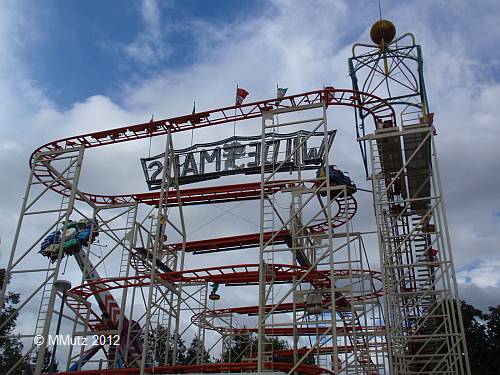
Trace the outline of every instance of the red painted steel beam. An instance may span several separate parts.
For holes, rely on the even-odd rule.
[[[251,234],[239,235],[200,240],[185,242],[185,251],[196,253],[207,253],[237,249],[242,249],[254,247],[260,244],[260,233],[255,233]],[[353,196],[348,196],[349,205],[345,206],[343,196],[337,200],[338,210],[332,219],[332,227],[335,228],[345,224],[346,216],[349,220],[354,216],[357,211],[357,203]],[[291,234],[286,230],[282,230],[277,232],[264,232],[264,242],[269,241],[274,234],[278,233],[273,240],[273,244],[285,244],[290,245],[291,241]],[[329,229],[326,221],[321,223],[311,226],[307,228],[313,232],[323,232]],[[178,251],[182,249],[182,243],[174,243],[165,245],[172,251]]]
[[[161,273],[157,275],[162,280],[173,283],[181,283],[216,282],[221,284],[234,285],[250,285],[259,282],[259,264],[239,264],[216,267],[203,268],[190,270]],[[150,274],[133,276],[112,278],[104,278],[97,281],[89,281],[72,289],[71,292],[82,297],[87,298],[102,291],[132,287],[137,287],[148,286],[150,282]],[[274,264],[269,271],[273,273],[274,281],[288,282],[292,281],[294,277],[301,277],[308,269],[307,267],[279,264]],[[329,272],[310,271],[304,279],[305,283],[311,281],[329,283]],[[342,271],[335,271],[338,275]]]
[[[177,206],[180,198],[183,205],[193,205],[215,203],[256,199],[260,199],[260,194],[261,186],[260,182],[253,182],[251,183],[246,183],[188,189],[183,189],[179,191],[179,196],[178,198],[176,190],[171,190],[168,195],[166,202],[167,206]],[[138,202],[144,203],[150,205],[158,205],[159,201],[160,191],[143,193],[133,195],[133,199]],[[290,180],[278,181],[271,186],[265,186],[265,194],[271,195],[292,184]]]
[[[193,241],[186,242],[185,247],[186,252],[204,253],[228,250],[237,248],[242,249],[254,247],[260,245],[260,233],[240,235]],[[268,241],[275,233],[276,235],[273,241],[274,244],[284,244],[291,241],[291,235],[286,229],[278,232],[264,232],[264,241]],[[173,251],[178,251],[182,249],[182,243],[166,244],[166,246]]]
[[[153,368],[145,368],[143,373],[150,374],[165,374],[188,373],[200,372],[203,373],[213,373],[232,372],[255,371],[257,368],[257,361],[252,362],[232,363],[215,363],[195,365],[185,365],[157,366]],[[124,368],[122,369],[105,369],[87,370],[72,372],[58,372],[59,375],[131,375],[140,374],[141,368]],[[332,371],[318,366],[301,364],[294,369],[298,374],[313,375],[328,374],[335,375]],[[294,363],[265,362],[264,367],[269,370],[289,372],[294,367]]]
[[[296,334],[303,336],[308,336],[321,335],[327,332],[330,327],[323,326],[319,327],[298,327],[295,329],[292,327],[283,327],[265,328],[265,334],[271,336],[293,336]],[[362,331],[373,334],[385,332],[385,327],[379,326],[356,326],[352,327],[336,327],[336,334],[345,334],[357,331]],[[259,328],[234,328],[231,332],[238,333],[257,333]]]
[[[285,349],[283,350],[274,350],[270,352],[264,352],[267,354],[271,354],[277,356],[289,357],[294,355],[294,349]],[[311,353],[312,356],[319,352],[321,354],[333,354],[334,350],[334,347],[330,347],[323,346],[315,349]],[[345,353],[353,352],[354,346],[350,345],[339,345],[336,348],[338,352]],[[297,354],[300,356],[304,356],[311,349],[307,347],[297,348]],[[368,343],[367,345],[370,347],[375,347],[384,349],[387,349],[387,345],[380,343]],[[363,344],[364,345],[357,345],[357,347],[363,349],[367,346]],[[254,357],[256,357],[258,353],[254,353]]]
[[[166,282],[177,283],[188,283],[213,282],[232,286],[241,285],[252,285],[259,282],[259,264],[239,264],[237,265],[231,265],[170,272],[157,274],[157,276]],[[125,277],[107,278],[100,279],[96,281],[89,281],[70,290],[70,292],[84,298],[88,298],[92,295],[106,291],[131,287],[141,287],[150,285],[150,274]],[[304,276],[303,281],[311,283],[317,287],[329,287],[330,283],[329,275],[330,271],[322,271],[314,270],[310,271],[306,274],[308,267],[297,266],[282,264],[273,264],[269,270],[269,282],[271,279],[275,282],[291,282],[295,278],[300,278]],[[359,270],[336,270],[335,275],[339,277],[352,275],[352,273],[369,273],[374,279],[380,279],[380,273],[375,271]],[[381,291],[376,291],[377,295]]]

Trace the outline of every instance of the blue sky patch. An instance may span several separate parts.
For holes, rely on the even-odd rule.
[[[25,52],[27,60],[32,62],[30,66],[32,77],[46,89],[46,95],[60,108],[65,109],[75,102],[82,101],[91,95],[102,94],[119,101],[121,84],[139,78],[147,78],[162,70],[189,66],[196,59],[195,40],[197,36],[190,30],[190,22],[199,21],[214,25],[232,22],[242,22],[264,10],[259,1],[236,2],[228,0],[218,1],[214,3],[194,0],[163,2],[158,2],[158,29],[162,46],[156,46],[170,51],[164,54],[155,54],[153,58],[147,59],[147,51],[143,50],[146,61],[129,57],[125,49],[140,38],[147,26],[141,10],[141,3],[133,0],[87,1],[60,1],[51,0],[36,4],[33,10],[39,32],[36,45],[31,45]],[[139,42],[138,54],[142,53]]]

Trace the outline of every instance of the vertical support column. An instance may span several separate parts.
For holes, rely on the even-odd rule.
[[[164,332],[167,337],[166,353],[172,353],[172,360],[174,364],[177,353],[177,343],[179,335],[181,305],[182,301],[182,284],[175,285],[171,284],[167,286],[167,292],[163,293],[160,289],[165,285],[159,283],[157,277],[157,260],[163,261],[172,271],[182,271],[184,266],[184,255],[186,236],[186,231],[182,208],[182,203],[180,195],[176,163],[172,135],[169,130],[166,140],[162,179],[157,215],[153,220],[152,231],[154,238],[152,246],[150,280],[148,291],[145,322],[143,330],[144,339],[140,374],[144,374],[147,363],[148,348],[150,344],[148,340],[151,325],[157,323],[156,333]],[[178,251],[173,251],[165,248],[164,245],[167,227],[173,228],[182,238],[182,249]],[[172,194],[171,187],[175,190],[179,212],[180,228],[172,223],[169,217],[168,196]],[[168,311],[161,305],[165,300],[171,309],[166,319],[160,317]],[[155,367],[156,359],[152,358],[151,366]],[[173,336],[173,348],[168,344]],[[156,351],[157,340],[155,340],[153,351]],[[166,330],[162,326],[165,320],[167,324]],[[158,319],[152,318],[155,313]],[[172,335],[172,319],[174,326]]]
[[[36,168],[41,159],[45,159],[46,164],[53,163],[55,159],[63,160],[65,159],[69,160],[67,169],[58,176],[54,175],[55,184],[59,178],[65,187],[58,215],[59,216],[58,223],[63,223],[62,228],[64,228],[68,225],[71,213],[72,213],[83,159],[84,149],[80,148],[79,150],[68,150],[67,153],[73,156],[66,156],[66,152],[55,154],[57,155],[43,155],[35,159],[32,169]],[[49,333],[55,302],[56,291],[52,284],[58,279],[60,267],[64,252],[63,247],[66,233],[62,231],[58,255],[52,275],[47,278],[45,282],[45,288],[49,285],[47,282],[51,281],[49,289],[44,288],[44,292],[49,292],[48,305],[45,314],[43,314],[44,306],[44,295],[42,298],[38,320],[43,319],[44,322],[41,335],[44,339],[42,343],[38,348],[38,353],[35,368],[35,375],[41,374],[45,358],[45,352],[47,345]],[[27,213],[25,204],[23,204],[23,211],[20,216],[19,228],[22,223],[22,217]],[[11,260],[14,255],[16,244],[15,242],[12,249]],[[28,183],[33,184],[33,172],[30,177],[31,181]],[[40,313],[44,315],[41,318]]]
[[[457,358],[458,366],[458,373],[470,374],[471,372],[462,314],[461,305],[457,283],[451,243],[447,219],[443,189],[442,187],[438,160],[434,136],[432,133],[431,138],[431,150],[434,169],[432,176],[432,183],[437,194],[440,198],[441,202],[441,212],[437,212],[437,221],[443,232],[443,239],[448,250],[447,254],[445,254],[445,259],[450,261],[448,286],[451,290],[452,297],[449,306],[449,311],[452,321],[452,329],[459,333],[455,345],[457,345],[456,352],[464,354],[463,358]]]
[[[336,281],[335,268],[333,235],[332,208],[332,204],[337,192],[333,192],[331,188],[331,182],[329,174],[330,165],[334,166],[333,160],[330,161],[328,149],[328,133],[327,104],[324,102],[323,109],[323,127],[324,137],[323,141],[324,155],[321,155],[323,162],[323,168],[325,168],[325,179],[324,183],[326,191],[327,205],[326,203],[327,235],[328,268],[330,279],[330,289],[329,298],[331,302],[330,311],[331,337],[334,358],[338,359],[338,349],[337,345],[338,341],[337,334],[337,321],[336,290],[335,279]],[[332,369],[337,375],[340,371],[338,361],[336,359],[333,364]],[[343,196],[346,197],[347,193]]]
[[[143,331],[143,349],[140,370],[140,374],[143,375],[146,367],[146,363],[149,346],[148,340],[150,331],[151,317],[153,305],[153,292],[156,287],[157,289],[156,268],[159,250],[163,247],[163,240],[166,216],[167,214],[165,203],[168,196],[171,180],[170,172],[172,164],[176,160],[171,158],[172,148],[172,143],[171,134],[169,130],[166,141],[165,147],[161,187],[157,215],[155,221],[155,232],[151,234],[155,236],[152,246],[150,280],[147,297],[146,316]]]
[[[366,317],[358,315],[357,307],[359,297],[355,297],[356,287],[342,286],[344,282],[363,283],[364,272],[353,272],[353,267],[360,261],[351,257],[353,239],[351,235],[349,221],[356,210],[356,202],[345,186],[336,186],[331,179],[329,166],[333,164],[329,154],[330,136],[327,119],[327,101],[318,105],[309,105],[304,108],[299,121],[292,117],[289,121],[283,121],[282,113],[290,117],[292,112],[302,108],[274,110],[263,114],[262,125],[262,144],[266,143],[266,136],[271,137],[271,132],[296,126],[301,130],[285,161],[298,167],[292,173],[294,178],[287,177],[287,188],[283,190],[291,200],[288,220],[284,220],[273,203],[266,205],[265,189],[274,183],[282,165],[269,163],[263,152],[261,156],[261,187],[260,220],[258,354],[258,372],[267,369],[266,332],[278,329],[290,330],[293,334],[293,351],[294,364],[289,370],[289,374],[293,372],[313,355],[317,355],[317,366],[321,361],[338,373],[345,370],[350,373],[373,372],[383,368],[383,359],[374,363],[369,353],[369,334],[377,336],[378,332],[370,332],[359,323]],[[280,265],[285,263],[301,271],[287,284],[282,284],[277,288],[272,277]],[[321,138],[321,144],[316,146],[317,157],[320,161],[313,173],[318,176],[310,178],[312,173],[303,171],[311,167],[307,164],[313,135]],[[289,231],[291,239],[287,244],[288,248],[273,246],[273,236],[271,232]],[[272,313],[285,302],[292,306],[289,319],[276,319]],[[299,350],[300,338],[306,331],[311,343],[307,350]],[[277,226],[268,227],[270,209],[277,213]],[[339,354],[351,350],[343,368],[338,360]],[[345,225],[344,232],[338,234],[334,228]],[[338,213],[334,215],[332,205],[338,205]],[[272,120],[279,113],[281,118],[279,123]],[[279,259],[275,265],[274,258]]]
[[[259,268],[259,291],[258,296],[259,300],[258,319],[257,353],[257,372],[261,372],[264,371],[264,359],[265,349],[264,345],[265,339],[265,318],[266,313],[265,309],[266,301],[266,267],[264,253],[264,229],[265,225],[264,221],[265,195],[265,187],[264,187],[266,176],[265,177],[266,165],[266,153],[262,151],[260,156],[261,170],[261,186],[259,218],[260,234]],[[273,118],[273,114],[267,111],[262,114],[261,142],[262,148],[265,148],[266,142],[266,122]]]

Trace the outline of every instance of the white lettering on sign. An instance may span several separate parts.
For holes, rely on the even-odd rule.
[[[216,142],[195,145],[188,148],[174,151],[176,169],[180,184],[185,184],[218,178],[225,175],[244,174],[257,174],[261,172],[261,160],[263,160],[266,166],[276,166],[283,162],[282,171],[292,171],[300,169],[314,169],[321,165],[325,153],[324,132],[315,132],[299,131],[294,133],[284,134],[268,133],[263,146],[261,136],[237,136]],[[150,190],[159,189],[162,177],[164,153],[148,158],[140,158],[148,186]],[[328,131],[327,150],[330,150],[336,131]]]

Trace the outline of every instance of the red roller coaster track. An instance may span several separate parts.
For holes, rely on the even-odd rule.
[[[239,249],[251,248],[259,245],[260,241],[260,233],[248,234],[201,240],[191,241],[185,243],[185,251],[198,254]],[[349,196],[345,198],[341,197],[335,200],[337,204],[337,210],[331,220],[331,228],[336,228],[342,226],[349,220],[353,218],[357,210],[357,202],[353,196]],[[275,244],[289,244],[291,241],[291,236],[288,230],[282,230],[278,232],[265,232],[263,238],[265,242],[271,240]],[[328,225],[326,220],[310,226],[307,229],[314,232],[324,232],[328,230]],[[167,244],[166,247],[173,251],[181,250],[183,243],[175,243],[173,244]]]
[[[217,267],[213,267],[171,272],[161,273],[156,276],[167,283],[204,283],[209,282],[234,286],[245,285],[254,285],[258,283],[259,279],[259,264],[240,264]],[[112,278],[103,278],[96,281],[90,281],[74,288],[70,290],[71,293],[86,298],[101,292],[129,287],[140,287],[149,285],[150,274],[133,276]],[[269,282],[271,279],[275,282],[290,282],[294,277],[299,278],[304,277],[304,282],[308,282],[329,285],[328,273],[319,271],[308,271],[308,267],[297,266],[282,264],[272,264],[270,269]]]
[[[238,372],[249,371],[255,371],[257,368],[257,361],[252,362],[232,363],[221,363],[194,365],[184,365],[160,366],[153,368],[145,368],[143,373],[150,374],[166,374],[189,373],[201,372],[206,373]],[[288,372],[294,368],[299,373],[314,375],[329,374],[334,375],[333,371],[312,365],[306,365],[302,364],[296,367],[291,363],[265,362],[264,366],[267,370],[282,371]],[[77,374],[84,375],[115,375],[140,374],[140,368],[125,368],[123,369],[89,370],[74,372],[62,372],[57,374],[62,375],[73,375]]]
[[[258,264],[247,264],[245,265],[232,265],[163,273],[157,276],[161,279],[172,284],[179,283],[188,283],[192,284],[212,282],[232,286],[254,285],[258,283],[259,273]],[[149,284],[150,275],[143,275],[119,278],[105,278],[83,284],[71,289],[69,296],[77,296],[87,299],[96,294],[116,289],[145,286]],[[271,265],[270,276],[275,283],[285,283],[302,278],[303,282],[308,282],[317,288],[326,287],[330,285],[329,271],[308,271],[307,267],[278,264]],[[232,313],[254,315],[258,313],[258,306],[241,307],[210,310],[203,314],[217,316]],[[380,280],[380,273],[375,271],[357,270],[336,270],[335,274],[339,277],[345,277],[355,275],[362,277],[369,273],[372,278]],[[272,309],[278,313],[290,312],[294,307],[292,303],[283,303],[278,306],[266,306],[266,311]],[[382,293],[381,289],[368,294],[353,297],[353,300],[367,300],[379,297]],[[284,336],[292,334],[293,330],[286,328],[274,329],[266,334]],[[341,295],[336,304],[339,308],[349,305]],[[198,325],[202,324],[200,316],[194,315],[191,320]],[[236,330],[240,332],[257,332],[252,328]],[[305,331],[298,334],[313,334],[317,331]],[[294,306],[300,310],[306,306]]]
[[[276,106],[276,98],[235,106],[221,108],[189,115],[96,132],[70,137],[50,142],[36,149],[31,156],[30,165],[34,170],[34,176],[51,189],[62,194],[66,194],[67,185],[59,181],[48,181],[43,179],[56,177],[48,165],[58,151],[81,148],[86,149],[164,135],[169,132],[173,133],[261,117],[263,112],[278,108],[294,108],[306,105],[323,103],[328,106],[345,106],[357,108],[367,112],[373,117],[374,123],[389,119],[396,123],[394,110],[385,100],[371,94],[363,93],[363,104],[360,103],[360,92],[348,89],[323,88],[325,89],[288,96],[280,99],[280,103]],[[81,192],[85,198],[96,204],[110,204],[134,202],[149,202],[154,201],[154,195],[145,193],[122,195],[104,195]]]
[[[370,94],[348,89],[329,88],[283,97],[276,105],[276,98],[236,106],[226,107],[188,115],[70,137],[50,142],[36,149],[31,156],[30,163],[34,177],[48,188],[63,195],[68,195],[68,187],[58,179],[50,165],[58,153],[68,150],[87,149],[201,128],[261,117],[264,112],[275,109],[291,109],[309,105],[344,106],[357,108],[371,115],[375,123],[386,120],[396,122],[394,109],[383,99]],[[257,285],[259,280],[259,268],[257,264],[246,264],[161,273],[158,277],[168,284],[183,283],[202,283],[211,282],[228,285]],[[259,182],[233,185],[186,189],[179,192],[182,204],[191,205],[259,199],[262,187]],[[106,278],[88,282],[72,289],[68,294],[68,304],[74,298],[88,298],[98,293],[115,289],[146,286],[150,283],[148,274],[122,278]],[[329,272],[311,271],[308,267],[274,264],[268,277],[277,283],[288,283],[299,278],[319,289],[330,286]],[[259,234],[250,234],[237,237],[188,242],[185,250],[196,252],[217,251],[254,246],[259,243]],[[146,369],[146,373],[216,372],[255,370],[258,362],[171,366]],[[87,200],[98,205],[104,205],[135,202],[158,206],[159,192],[113,195],[80,192],[76,199]],[[333,228],[342,225],[355,214],[357,208],[356,201],[351,196],[346,204],[343,198],[337,200],[339,208],[333,220]],[[137,368],[78,371],[79,374],[95,375],[106,374],[136,374],[141,370]],[[257,314],[256,306],[208,311],[213,314],[226,313]],[[334,373],[316,366],[300,365],[294,371],[307,374]],[[284,180],[263,189],[266,195],[274,194],[293,182]],[[266,368],[275,370],[288,371],[294,367],[290,363],[265,363]],[[292,335],[292,328],[274,328],[265,334]],[[311,225],[308,229],[317,232],[328,230],[325,223]],[[276,236],[274,240],[287,243],[289,234],[286,230]],[[308,328],[301,328],[304,335],[316,334],[319,328],[325,331],[326,327],[317,327],[313,332]],[[177,195],[171,194],[165,203],[170,206],[177,204]],[[96,315],[90,328],[97,329],[102,324]],[[291,308],[285,303],[276,308],[277,312],[287,311]],[[362,298],[375,298],[382,292],[377,291],[371,295]],[[355,327],[342,327],[346,332],[350,329],[359,329]],[[376,331],[381,327],[362,327]],[[254,332],[255,328],[247,328],[248,332]],[[274,233],[270,232],[268,236],[273,237]],[[360,99],[362,93],[363,99],[362,105]],[[177,245],[171,244],[172,249]]]
[[[157,274],[158,278],[168,283],[189,283],[193,284],[210,282],[232,286],[254,285],[258,283],[259,279],[259,264],[239,264],[237,265],[230,265],[169,272]],[[270,268],[267,277],[275,283],[291,282],[294,278],[302,280],[318,286],[330,286],[329,271],[308,270],[308,267],[283,264],[273,264],[267,266]],[[98,280],[85,283],[70,290],[72,294],[80,296],[86,299],[93,295],[106,291],[123,288],[149,286],[150,275],[149,274],[134,276],[110,278],[102,278]],[[357,272],[368,273],[378,278],[379,273],[375,271],[357,270],[335,270],[336,276],[350,276],[349,272]]]

